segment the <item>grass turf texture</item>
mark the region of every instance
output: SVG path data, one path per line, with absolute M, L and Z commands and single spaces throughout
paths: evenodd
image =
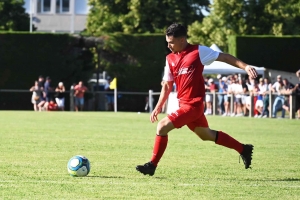
M 1 129 L 0 138 L 0 199 L 148 199 L 300 199 L 300 172 L 299 133 L 300 121 L 294 120 L 207 117 L 212 129 L 223 130 L 242 142 L 254 144 L 255 148 L 253 158 L 252 169 L 245 170 L 243 163 L 239 163 L 238 154 L 233 150 L 224 148 L 211 142 L 203 142 L 185 127 L 170 132 L 168 147 L 153 177 L 145 176 L 135 171 L 135 166 L 147 162 L 151 157 L 156 125 L 149 122 L 149 114 L 126 113 L 90 112 L 75 113 L 71 112 L 11 112 L 1 111 L 0 116 Z M 79 178 L 70 177 L 67 172 L 67 163 L 70 158 L 78 154 L 85 155 L 91 161 L 91 172 L 87 177 Z M 160 119 L 165 115 L 159 115 Z

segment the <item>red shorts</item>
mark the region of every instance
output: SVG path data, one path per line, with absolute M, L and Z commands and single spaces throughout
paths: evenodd
M 168 117 L 172 122 L 175 128 L 180 128 L 185 125 L 187 125 L 190 130 L 193 131 L 197 127 L 203 127 L 207 128 L 208 127 L 208 123 L 204 114 L 204 107 L 202 102 L 200 105 L 196 107 L 194 106 L 188 105 L 186 104 L 180 105 L 179 109 L 172 113 L 168 115 Z

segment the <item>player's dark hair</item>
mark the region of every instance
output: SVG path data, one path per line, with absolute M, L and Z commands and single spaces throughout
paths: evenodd
M 166 35 L 168 36 L 172 36 L 176 38 L 179 37 L 187 37 L 187 30 L 183 25 L 176 23 L 174 23 L 170 25 L 166 30 Z

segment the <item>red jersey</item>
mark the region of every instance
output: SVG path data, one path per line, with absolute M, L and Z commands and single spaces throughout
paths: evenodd
M 78 91 L 75 96 L 79 98 L 83 98 L 84 96 L 84 94 L 87 90 L 88 89 L 84 86 L 76 85 L 74 88 L 75 91 Z
M 177 54 L 173 53 L 169 54 L 166 59 L 168 63 L 170 71 L 173 76 L 175 84 L 176 82 L 177 92 L 177 98 L 179 99 L 179 103 L 188 104 L 198 106 L 204 98 L 205 94 L 204 80 L 202 75 L 204 67 L 200 60 L 200 56 L 198 47 L 200 45 L 192 45 L 188 44 L 188 46 L 181 52 Z

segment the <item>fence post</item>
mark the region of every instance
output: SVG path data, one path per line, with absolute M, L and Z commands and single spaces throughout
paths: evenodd
M 153 109 L 153 103 L 152 98 L 153 94 L 153 90 L 149 90 L 149 96 L 148 100 L 149 104 L 149 112 L 152 113 Z
M 216 93 L 214 90 L 212 94 L 213 96 L 213 113 L 212 113 L 215 117 L 216 113 L 217 107 L 216 105 L 217 105 L 216 97 Z
M 272 95 L 272 91 L 270 89 L 269 94 L 269 107 L 270 105 L 269 114 L 269 118 L 272 118 L 273 108 L 272 103 L 273 99 Z
M 254 97 L 253 99 L 253 94 L 254 93 L 250 92 L 250 97 L 249 95 L 250 99 L 250 103 L 249 116 L 250 118 L 253 117 L 254 109 L 254 105 L 253 107 L 254 101 L 253 103 Z
M 74 111 L 75 110 L 74 103 L 74 86 L 72 85 L 70 89 L 70 111 Z
M 231 92 L 230 97 L 230 110 L 231 116 L 233 114 L 234 110 L 234 96 Z
M 290 114 L 289 112 L 289 118 L 291 119 L 295 119 L 295 113 L 296 109 L 295 111 L 296 104 L 295 101 L 296 103 L 295 99 L 296 101 L 295 95 L 292 95 L 292 93 L 289 97 L 290 111 L 289 110 Z

